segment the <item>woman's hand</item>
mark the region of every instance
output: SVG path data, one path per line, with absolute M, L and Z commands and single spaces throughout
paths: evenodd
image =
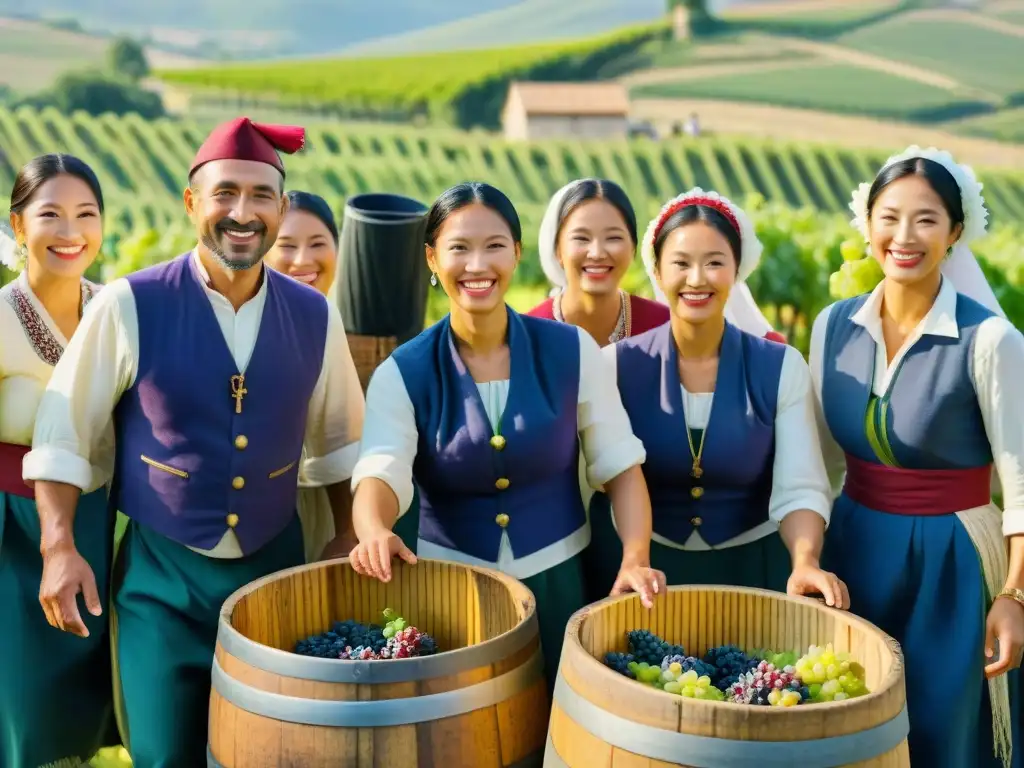
M 624 561 L 621 566 L 617 577 L 610 594 L 616 596 L 633 592 L 639 593 L 641 601 L 645 608 L 652 609 L 654 604 L 654 595 L 664 593 L 666 589 L 666 577 L 663 572 L 641 564 L 631 564 Z
M 374 531 L 351 550 L 349 555 L 351 567 L 360 575 L 372 576 L 383 582 L 389 582 L 391 578 L 391 561 L 396 555 L 409 564 L 416 564 L 417 557 L 405 546 L 400 537 L 387 528 L 381 527 Z
M 994 657 L 996 641 L 998 641 L 999 657 L 984 668 L 986 678 L 996 677 L 1020 666 L 1024 649 L 1024 607 L 1014 599 L 1006 596 L 996 598 L 989 611 L 986 624 L 985 657 Z
M 849 610 L 851 603 L 847 586 L 840 578 L 833 573 L 821 569 L 816 561 L 807 560 L 796 564 L 793 569 L 787 584 L 787 594 L 797 596 L 810 596 L 820 593 L 823 597 L 827 605 L 838 609 Z

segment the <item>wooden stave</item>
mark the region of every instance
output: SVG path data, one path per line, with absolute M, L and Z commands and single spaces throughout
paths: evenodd
M 347 333 L 347 340 L 360 383 L 364 393 L 375 370 L 399 345 L 398 340 L 395 336 L 378 337 L 351 333 Z
M 601 730 L 591 722 L 577 723 L 561 707 L 557 690 L 564 687 L 586 701 L 620 716 L 625 712 L 632 723 L 660 728 L 668 732 L 723 739 L 743 739 L 753 743 L 780 742 L 799 749 L 801 742 L 819 738 L 855 735 L 866 729 L 856 723 L 888 724 L 904 736 L 895 747 L 870 759 L 856 763 L 835 762 L 831 765 L 853 765 L 876 768 L 908 768 L 910 764 L 906 737 L 906 705 L 902 653 L 897 643 L 875 626 L 851 614 L 828 609 L 816 601 L 767 591 L 720 586 L 680 586 L 669 588 L 672 594 L 728 593 L 792 604 L 858 630 L 871 637 L 892 656 L 888 671 L 868 695 L 845 701 L 794 708 L 747 707 L 673 697 L 643 686 L 624 683 L 622 676 L 602 664 L 582 645 L 581 629 L 592 645 L 601 643 L 593 626 L 587 626 L 587 620 L 614 605 L 640 619 L 645 613 L 635 595 L 604 599 L 577 612 L 568 622 L 553 705 L 545 768 L 577 767 L 595 762 L 614 768 L 616 754 L 625 766 L 640 760 L 651 768 L 683 767 L 682 763 L 656 760 L 642 750 L 634 753 L 611 744 L 590 729 L 608 733 L 607 722 Z M 737 737 L 736 724 L 744 725 L 759 723 L 760 728 Z M 631 628 L 648 628 L 666 637 L 665 629 L 640 622 Z M 791 765 L 791 758 L 774 763 L 761 760 L 760 765 Z M 721 634 L 710 645 L 728 642 Z M 665 639 L 676 641 L 682 639 L 669 633 Z M 773 647 L 769 643 L 747 647 Z
M 513 629 L 531 636 L 510 644 L 503 634 L 480 643 L 496 651 L 520 646 L 509 655 L 467 670 L 463 664 L 451 675 L 420 675 L 420 681 L 394 684 L 389 682 L 327 683 L 307 678 L 275 677 L 275 673 L 249 666 L 227 652 L 218 637 L 216 666 L 228 668 L 231 676 L 257 688 L 292 695 L 307 696 L 322 703 L 334 700 L 357 704 L 386 705 L 390 700 L 442 693 L 458 694 L 469 686 L 520 670 L 518 690 L 496 703 L 449 718 L 399 726 L 333 728 L 334 736 L 312 733 L 318 727 L 284 723 L 244 712 L 213 690 L 210 709 L 210 760 L 227 768 L 251 768 L 279 763 L 260 761 L 266 750 L 239 745 L 236 729 L 240 727 L 246 738 L 267 739 L 286 751 L 302 749 L 307 739 L 331 739 L 330 754 L 308 757 L 300 765 L 336 765 L 383 766 L 397 764 L 443 765 L 447 768 L 484 764 L 473 750 L 471 739 L 499 750 L 500 761 L 492 763 L 496 767 L 540 765 L 548 718 L 547 687 L 537 655 L 540 648 L 533 595 L 519 582 L 488 570 L 437 561 L 420 561 L 439 564 L 477 572 L 517 593 L 517 604 L 524 616 Z M 227 599 L 221 613 L 222 625 L 237 633 L 230 624 L 230 617 L 241 599 L 271 583 L 312 568 L 301 566 L 255 581 Z M 419 660 L 394 660 L 378 669 L 420 662 L 438 662 L 478 648 L 456 650 Z M 398 733 L 407 750 L 399 757 L 383 743 L 381 733 Z M 513 720 L 527 724 L 520 739 L 508 724 Z M 337 665 L 373 665 L 377 662 L 334 662 L 310 659 Z M 433 672 L 451 671 L 451 665 L 434 663 Z M 523 673 L 521 669 L 532 664 L 534 675 Z M 412 761 L 407 757 L 410 751 L 421 756 Z M 296 656 L 279 650 L 280 656 Z

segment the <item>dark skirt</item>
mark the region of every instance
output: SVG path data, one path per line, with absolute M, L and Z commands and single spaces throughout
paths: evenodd
M 91 758 L 98 748 L 119 744 L 113 713 L 112 682 L 107 609 L 97 618 L 87 612 L 81 595 L 77 604 L 90 634 L 88 638 L 81 638 L 48 625 L 38 599 L 42 568 L 39 521 L 33 500 L 0 492 L 0 609 L 5 627 L 0 634 L 0 708 L 0 766 L 32 767 L 50 764 L 78 766 Z M 102 605 L 107 606 L 112 538 L 112 519 L 106 488 L 81 496 L 74 521 L 75 545 L 93 570 Z
M 665 572 L 668 585 L 724 585 L 766 589 L 785 592 L 791 569 L 791 558 L 779 534 L 775 533 L 748 544 L 716 550 L 693 551 L 676 549 L 656 542 L 651 543 L 651 567 Z M 591 509 L 592 543 L 585 553 L 587 585 L 590 590 L 587 600 L 594 601 L 607 597 L 617 576 L 622 556 L 622 545 L 612 522 L 611 514 L 602 494 L 595 494 Z
M 253 555 L 236 559 L 215 559 L 199 554 L 133 521 L 129 523 L 118 552 L 114 600 L 117 616 L 117 653 L 123 699 L 126 737 L 134 765 L 146 768 L 171 768 L 206 765 L 211 672 L 220 610 L 225 600 L 241 587 L 274 572 L 305 563 L 301 523 L 296 515 L 285 531 Z
M 570 617 L 587 604 L 584 577 L 583 555 L 577 555 L 534 576 L 521 579 L 522 583 L 533 592 L 537 605 L 537 615 L 546 675 L 549 691 L 553 689 L 557 673 L 567 624 Z

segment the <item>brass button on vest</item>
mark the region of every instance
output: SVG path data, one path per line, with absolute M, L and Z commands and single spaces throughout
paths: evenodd
M 510 520 L 509 516 L 505 513 L 501 513 L 496 516 L 495 521 L 497 525 L 503 528 L 507 527 Z
M 240 490 L 244 488 L 245 482 L 244 478 L 240 477 L 235 477 L 232 481 L 232 487 L 237 490 Z
M 495 487 L 499 490 L 503 490 L 508 488 L 511 482 L 506 478 L 498 478 L 495 483 Z
M 701 487 L 695 487 L 691 489 L 691 497 L 694 499 L 700 499 L 704 494 L 704 489 Z
M 227 515 L 226 519 L 227 525 L 231 528 L 235 528 L 239 522 L 239 518 L 237 514 L 233 513 Z
M 698 527 L 703 523 L 702 518 L 698 516 L 691 518 L 690 522 L 693 526 Z
M 234 441 L 234 446 L 239 450 L 244 450 L 248 445 L 248 438 L 244 435 L 238 435 Z
M 504 437 L 500 435 L 494 435 L 490 440 L 490 444 L 495 450 L 502 451 L 506 444 L 506 441 Z

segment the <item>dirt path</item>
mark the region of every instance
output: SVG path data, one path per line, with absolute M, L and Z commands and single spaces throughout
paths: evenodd
M 751 74 L 783 69 L 788 69 L 807 64 L 813 64 L 813 60 L 800 59 L 785 61 L 745 62 L 712 64 L 665 68 L 657 68 L 632 72 L 617 79 L 628 88 L 643 85 L 689 81 L 725 77 L 736 75 Z
M 651 121 L 663 135 L 667 135 L 673 122 L 685 120 L 691 113 L 696 112 L 705 131 L 718 134 L 749 136 L 785 141 L 827 143 L 854 148 L 868 148 L 896 152 L 910 145 L 935 146 L 951 151 L 960 161 L 980 167 L 1011 168 L 1018 170 L 1024 167 L 1024 146 L 959 136 L 940 130 L 917 125 L 889 122 L 860 117 L 831 114 L 808 110 L 720 101 L 680 99 L 637 99 L 632 102 L 631 116 L 635 119 Z

